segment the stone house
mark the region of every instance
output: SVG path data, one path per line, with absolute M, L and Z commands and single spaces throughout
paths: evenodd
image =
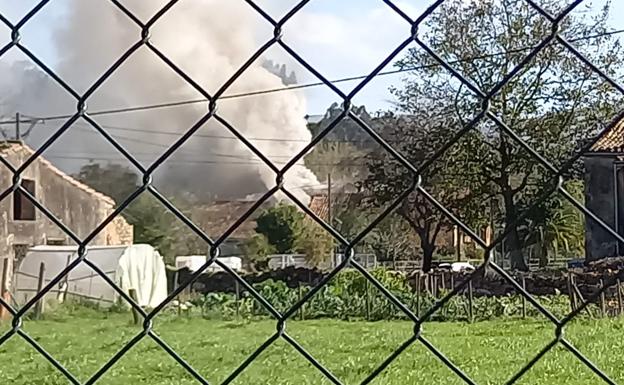
M 584 157 L 585 173 L 585 203 L 586 207 L 612 229 L 624 236 L 624 118 L 598 140 Z M 586 217 L 586 260 L 592 260 L 616 256 L 624 256 L 624 244 L 618 242 L 616 238 L 593 219 Z
M 58 219 L 75 233 L 80 238 L 86 237 L 114 211 L 116 204 L 111 198 L 100 193 L 62 172 L 41 156 L 40 156 L 22 172 L 21 185 Z M 0 258 L 14 257 L 18 260 L 23 256 L 28 248 L 37 245 L 70 245 L 74 242 L 23 194 L 18 191 L 7 195 L 0 203 Z M 92 240 L 91 245 L 124 245 L 133 243 L 133 228 L 119 215 Z M 0 145 L 0 155 L 14 167 L 19 167 L 35 152 L 22 142 L 5 142 Z M 4 165 L 0 165 L 0 193 L 5 191 L 13 185 L 13 173 Z

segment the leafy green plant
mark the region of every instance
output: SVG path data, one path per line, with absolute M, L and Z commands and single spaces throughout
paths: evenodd
M 405 320 L 409 318 L 387 296 L 382 293 L 360 273 L 354 270 L 346 270 L 339 274 L 307 301 L 303 307 L 297 311 L 297 316 L 303 315 L 304 319 L 319 319 L 326 318 L 346 320 L 367 320 L 371 321 L 390 320 Z M 209 293 L 196 304 L 201 307 L 204 317 L 218 319 L 232 319 L 236 317 L 243 319 L 270 317 L 269 312 L 247 293 L 237 300 L 235 294 L 217 293 Z M 522 297 L 518 295 L 496 296 L 477 296 L 473 297 L 472 320 L 481 321 L 503 318 L 520 318 L 523 314 L 523 304 Z M 278 311 L 285 312 L 297 303 L 311 288 L 306 286 L 299 288 L 290 288 L 285 282 L 269 280 L 255 285 L 256 290 Z M 396 299 L 416 313 L 417 303 L 416 295 L 409 285 L 406 274 L 378 269 L 370 272 Z M 469 321 L 469 303 L 466 295 L 457 295 L 450 299 L 443 308 L 434 313 L 430 319 L 434 321 Z M 569 297 L 562 295 L 537 297 L 538 301 L 555 314 L 567 314 L 570 308 Z M 437 299 L 424 292 L 419 301 L 422 313 L 433 307 Z M 527 317 L 534 318 L 542 317 L 539 311 L 529 304 L 525 308 Z M 440 297 L 444 296 L 449 292 L 441 290 Z M 594 315 L 599 313 L 594 309 Z

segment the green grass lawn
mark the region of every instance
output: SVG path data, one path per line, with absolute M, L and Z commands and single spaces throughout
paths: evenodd
M 503 384 L 554 338 L 553 326 L 546 323 L 516 320 L 477 323 L 472 325 L 457 323 L 430 323 L 425 325 L 423 335 L 478 384 Z M 383 322 L 373 323 L 318 320 L 288 322 L 287 332 L 345 384 L 358 384 L 410 336 L 413 327 L 407 322 Z M 199 318 L 163 318 L 155 320 L 154 329 L 161 337 L 212 384 L 221 383 L 259 346 L 275 332 L 275 323 L 267 321 L 243 322 L 227 322 L 206 320 Z M 65 366 L 79 381 L 84 382 L 141 329 L 129 324 L 130 316 L 122 314 L 97 315 L 89 313 L 40 321 L 26 321 L 23 329 Z M 147 337 L 136 345 L 96 383 L 134 385 L 194 384 L 198 383 L 151 339 Z M 236 378 L 233 384 L 330 384 L 328 380 L 288 343 L 280 338 Z M 622 336 L 624 320 L 577 320 L 566 331 L 566 337 L 616 382 L 624 382 L 624 360 L 620 357 L 624 347 Z M 69 383 L 35 350 L 18 336 L 14 336 L 0 347 L 0 384 L 64 384 Z M 463 383 L 420 343 L 417 342 L 400 355 L 372 384 L 459 384 Z M 587 385 L 604 383 L 563 347 L 555 347 L 517 383 L 529 385 Z M 0 326 L 4 333 L 10 327 L 5 324 Z

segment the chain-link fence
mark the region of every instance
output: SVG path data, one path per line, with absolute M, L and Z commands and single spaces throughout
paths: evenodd
M 488 257 L 507 235 L 504 231 L 488 243 L 435 198 L 424 186 L 422 176 L 428 166 L 483 120 L 492 121 L 540 164 L 554 175 L 531 205 L 535 207 L 556 192 L 562 195 L 574 206 L 620 241 L 624 239 L 570 194 L 563 186 L 563 175 L 589 149 L 597 142 L 599 137 L 585 144 L 576 155 L 557 167 L 535 150 L 511 127 L 499 119 L 491 107 L 491 100 L 545 48 L 554 44 L 562 46 L 608 85 L 624 95 L 624 88 L 576 49 L 559 31 L 567 16 L 582 4 L 583 0 L 574 1 L 557 14 L 550 14 L 535 1 L 525 0 L 528 5 L 551 23 L 552 29 L 546 38 L 527 51 L 525 56 L 491 89 L 483 90 L 467 79 L 450 63 L 429 47 L 419 34 L 420 25 L 443 4 L 444 0 L 435 1 L 416 19 L 411 17 L 394 1 L 384 0 L 385 5 L 398 14 L 412 31 L 383 61 L 347 94 L 324 76 L 282 39 L 284 28 L 310 1 L 301 1 L 281 18 L 277 20 L 252 0 L 245 1 L 273 30 L 273 37 L 265 43 L 213 94 L 205 90 L 150 41 L 150 31 L 179 1 L 170 1 L 147 21 L 143 21 L 119 0 L 109 1 L 141 29 L 136 42 L 126 51 L 83 93 L 77 92 L 47 64 L 20 42 L 21 31 L 51 1 L 45 0 L 40 2 L 17 23 L 13 23 L 0 13 L 0 19 L 11 31 L 11 40 L 0 49 L 0 57 L 13 50 L 19 50 L 73 97 L 76 102 L 76 112 L 21 165 L 14 166 L 1 157 L 2 164 L 13 172 L 12 186 L 0 195 L 1 200 L 18 191 L 33 203 L 37 209 L 64 231 L 79 246 L 78 257 L 19 309 L 0 299 L 0 303 L 9 310 L 12 320 L 11 329 L 0 337 L 0 347 L 11 339 L 22 338 L 35 349 L 73 384 L 82 383 L 22 328 L 25 315 L 74 268 L 85 263 L 111 286 L 143 319 L 142 330 L 84 383 L 95 383 L 134 346 L 144 339 L 152 339 L 199 382 L 207 384 L 207 380 L 188 363 L 153 330 L 153 319 L 211 264 L 217 264 L 235 278 L 270 314 L 276 322 L 276 332 L 240 365 L 223 383 L 231 383 L 266 349 L 280 339 L 291 345 L 332 383 L 341 384 L 341 380 L 317 360 L 286 331 L 287 322 L 329 281 L 349 266 L 357 270 L 413 322 L 413 335 L 403 343 L 361 382 L 366 385 L 376 378 L 410 346 L 420 343 L 467 384 L 476 383 L 439 350 L 422 332 L 423 325 L 450 300 L 464 290 L 473 276 L 489 268 L 507 281 L 552 323 L 553 339 L 506 383 L 514 383 L 556 346 L 562 346 L 607 383 L 616 383 L 566 339 L 564 332 L 567 325 L 605 290 L 614 284 L 619 275 L 565 317 L 558 318 L 536 300 L 507 272 Z M 485 262 L 468 278 L 459 283 L 432 307 L 418 316 L 388 290 L 361 264 L 354 260 L 354 249 L 379 223 L 402 203 L 407 196 L 414 193 L 419 194 L 444 214 L 485 251 Z M 412 164 L 358 115 L 352 111 L 352 100 L 409 45 L 414 43 L 425 51 L 434 62 L 445 69 L 480 101 L 481 105 L 474 118 L 468 122 L 421 166 Z M 343 118 L 353 120 L 399 163 L 409 170 L 414 182 L 355 237 L 347 239 L 334 228 L 317 216 L 284 185 L 284 175 L 337 126 Z M 283 312 L 277 310 L 237 273 L 217 260 L 221 244 L 257 209 L 279 191 L 284 194 L 335 239 L 345 251 L 345 258 L 295 305 Z M 296 155 L 282 167 L 276 166 L 219 113 L 218 106 L 223 96 L 263 53 L 273 46 L 279 47 L 342 100 L 342 113 Z M 190 280 L 173 291 L 162 304 L 147 312 L 115 284 L 88 256 L 88 244 L 141 194 L 151 194 L 173 213 L 194 233 L 210 246 L 210 258 L 204 267 L 193 274 Z M 275 173 L 275 185 L 223 234 L 216 238 L 200 229 L 152 185 L 152 174 L 209 120 L 219 121 Z M 121 203 L 110 216 L 86 237 L 80 238 L 22 186 L 22 173 L 74 124 L 80 121 L 87 122 L 134 165 L 142 174 L 142 186 Z M 91 116 L 87 104 L 96 91 L 128 60 L 144 46 L 207 100 L 208 111 L 158 158 L 146 168 Z M 602 132 L 609 130 L 620 120 L 616 118 Z M 518 222 L 523 218 L 522 213 L 518 213 Z

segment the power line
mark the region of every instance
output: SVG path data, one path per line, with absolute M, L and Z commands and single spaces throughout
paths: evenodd
M 154 146 L 165 149 L 171 147 L 166 144 L 148 141 L 141 139 L 133 138 L 109 133 L 110 136 L 118 140 L 127 141 Z M 250 160 L 256 160 L 252 158 L 247 158 L 241 155 L 226 154 L 202 151 L 202 154 L 209 155 Z M 99 133 L 93 130 L 89 130 L 90 126 L 85 123 L 78 123 L 78 128 L 82 128 L 85 133 L 99 135 Z M 270 158 L 292 158 L 291 156 L 285 155 L 280 155 L 266 154 L 264 155 Z M 137 132 L 143 132 L 156 133 L 148 130 L 140 130 Z M 120 129 L 107 126 L 101 126 L 104 128 L 115 129 Z M 182 133 L 170 133 L 173 134 L 181 137 Z M 155 153 L 146 153 L 143 155 L 155 155 Z M 236 138 L 224 137 L 224 138 L 239 140 Z M 127 129 L 130 131 L 135 131 L 132 129 Z M 308 143 L 308 140 L 303 142 Z M 138 154 L 133 152 L 133 155 Z
M 206 103 L 209 101 L 203 98 L 181 101 L 121 108 L 96 111 L 88 113 L 90 116 L 107 115 L 140 111 L 175 107 L 195 104 Z M 319 81 L 304 84 L 261 90 L 232 94 L 222 96 L 219 100 L 226 99 L 233 99 L 274 93 L 293 90 L 324 86 L 325 82 Z M 452 64 L 465 63 L 483 59 L 506 55 L 510 53 L 518 53 L 534 49 L 536 47 L 523 47 L 510 50 L 475 56 L 470 58 L 453 60 L 447 63 Z M 422 69 L 432 68 L 442 66 L 438 63 L 430 64 L 379 72 L 375 77 L 390 75 Z M 624 29 L 620 29 L 602 33 L 580 37 L 567 40 L 571 43 L 624 33 Z M 45 117 L 39 117 L 20 121 L 26 123 L 36 121 L 61 120 L 71 118 L 75 114 L 67 114 Z M 335 84 L 359 80 L 363 80 L 371 76 L 367 74 L 336 79 L 328 82 Z M 17 124 L 15 120 L 0 121 L 0 125 L 9 124 Z
M 70 153 L 44 155 L 44 157 L 51 159 L 85 160 L 119 161 L 126 161 L 129 160 L 120 154 L 110 153 L 99 153 L 92 156 L 88 153 L 75 153 L 81 155 L 73 155 Z M 171 158 L 164 163 L 168 163 L 222 165 L 266 165 L 263 161 L 250 158 L 245 161 L 231 161 L 217 160 L 195 159 L 179 159 Z M 303 166 L 332 167 L 336 166 L 353 167 L 362 167 L 366 165 L 362 163 L 309 163 L 305 164 L 296 164 L 293 166 Z M 156 159 L 136 159 L 141 162 L 151 162 Z M 284 165 L 288 162 L 273 162 L 277 165 Z M 148 153 L 140 154 L 141 155 L 153 155 Z M 104 157 L 104 155 L 111 155 L 111 157 Z

